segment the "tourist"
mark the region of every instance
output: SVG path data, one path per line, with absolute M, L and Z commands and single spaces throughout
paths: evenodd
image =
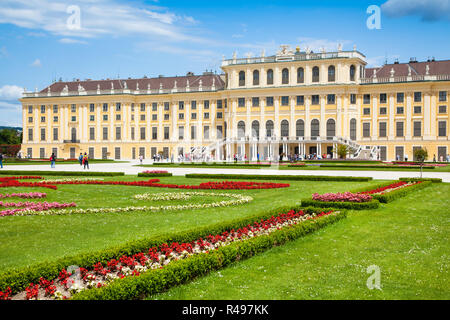
M 436 162 L 436 155 L 434 153 L 433 158 L 433 162 Z
M 4 154 L 0 153 L 0 168 L 3 168 L 3 155 Z
M 139 157 L 140 163 L 142 166 L 143 162 L 143 156 L 141 155 Z
M 83 158 L 84 169 L 87 169 L 85 168 L 89 169 L 89 165 L 88 156 L 86 152 L 85 151 Z
M 51 168 L 55 168 L 55 165 L 56 157 L 54 153 L 53 152 L 50 158 L 51 166 Z
M 83 155 L 81 152 L 78 158 L 80 165 L 81 167 L 83 164 Z

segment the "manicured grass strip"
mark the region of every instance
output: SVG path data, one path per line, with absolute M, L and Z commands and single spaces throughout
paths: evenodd
M 144 173 L 140 172 L 142 173 L 138 173 L 138 177 L 165 177 L 172 176 L 172 173 Z
M 409 169 L 416 170 L 421 168 L 417 166 L 413 166 L 387 165 L 380 164 L 378 165 L 370 165 L 362 164 L 358 165 L 336 164 L 337 165 L 329 164 L 320 164 L 320 167 L 325 168 L 343 168 L 343 169 L 347 168 L 378 169 L 390 169 L 409 170 Z M 435 169 L 435 167 L 433 166 L 424 166 L 423 169 L 430 170 Z M 288 166 L 291 167 L 291 165 Z M 292 166 L 295 167 L 295 165 Z
M 200 254 L 186 259 L 175 261 L 171 263 L 162 269 L 152 270 L 137 276 L 132 276 L 121 279 L 115 280 L 108 285 L 104 287 L 85 290 L 73 296 L 72 300 L 132 300 L 162 292 L 174 286 L 185 283 L 195 278 L 208 274 L 209 272 L 221 269 L 236 261 L 243 260 L 290 241 L 297 239 L 338 221 L 346 217 L 346 212 L 339 212 L 316 219 L 305 221 L 296 225 L 278 230 L 268 235 L 260 236 L 247 240 L 234 243 L 224 247 L 221 247 L 209 253 Z
M 440 178 L 415 178 L 403 177 L 398 179 L 401 181 L 407 181 L 411 182 L 422 181 L 431 181 L 433 183 L 442 183 L 442 179 Z
M 388 203 L 398 198 L 403 197 L 407 194 L 414 191 L 424 188 L 431 185 L 433 183 L 430 181 L 424 181 L 420 183 L 419 183 L 392 191 L 382 194 L 372 194 L 372 197 L 382 203 Z
M 375 209 L 379 207 L 379 201 L 374 199 L 370 201 L 366 202 L 351 202 L 347 201 L 339 202 L 318 201 L 318 200 L 305 199 L 303 200 L 302 201 L 302 205 L 306 206 L 321 207 L 327 206 L 327 207 L 347 209 L 354 210 L 360 210 Z
M 143 251 L 155 246 L 159 246 L 164 243 L 178 242 L 180 243 L 193 241 L 211 234 L 220 234 L 227 230 L 240 228 L 259 220 L 263 219 L 267 219 L 274 215 L 291 210 L 302 210 L 307 213 L 311 213 L 321 211 L 329 211 L 334 209 L 328 208 L 303 208 L 299 205 L 278 208 L 259 214 L 199 228 L 196 228 L 181 232 L 136 240 L 117 246 L 94 252 L 65 257 L 54 261 L 45 262 L 21 268 L 12 269 L 0 274 L 0 291 L 5 291 L 7 287 L 11 287 L 13 293 L 23 291 L 32 282 L 36 284 L 41 276 L 47 279 L 56 278 L 62 269 L 72 265 L 87 268 L 91 268 L 95 263 L 100 262 L 104 264 L 112 259 L 121 257 L 123 255 L 132 255 Z
M 270 167 L 273 165 L 269 164 L 263 164 L 253 163 L 249 164 L 241 163 L 217 163 L 214 162 L 210 163 L 157 163 L 146 165 L 139 165 L 137 166 L 144 167 L 152 167 L 156 166 L 169 167 L 184 167 L 205 168 L 251 168 Z
M 124 172 L 104 172 L 82 171 L 37 171 L 39 170 L 33 171 L 29 171 L 9 170 L 0 170 L 0 174 L 7 175 L 23 175 L 25 174 L 30 175 L 34 175 L 57 176 L 125 176 Z
M 339 176 L 334 176 L 294 175 L 258 175 L 236 174 L 186 174 L 185 177 L 188 178 L 197 178 L 230 179 L 240 179 L 263 180 L 281 180 L 304 181 L 362 181 L 366 182 L 372 180 L 372 177 L 361 177 Z

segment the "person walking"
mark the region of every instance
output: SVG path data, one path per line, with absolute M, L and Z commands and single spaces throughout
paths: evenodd
M 53 152 L 50 158 L 51 166 L 51 168 L 55 168 L 56 157 L 54 153 Z
M 0 153 L 0 168 L 3 168 L 3 155 L 4 154 Z
M 140 163 L 142 166 L 143 162 L 143 156 L 141 155 L 139 157 Z
M 82 162 L 83 160 L 84 169 L 87 169 L 85 168 L 89 169 L 89 161 L 87 153 L 85 151 L 83 158 Z
M 80 165 L 81 167 L 83 164 L 83 155 L 81 152 L 78 158 Z

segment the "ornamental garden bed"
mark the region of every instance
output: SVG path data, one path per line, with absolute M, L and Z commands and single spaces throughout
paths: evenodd
M 125 176 L 124 172 L 105 172 L 83 171 L 30 171 L 8 170 L 0 170 L 0 175 L 22 175 L 25 173 L 31 175 L 54 176 Z
M 156 293 L 214 270 L 222 268 L 235 261 L 241 260 L 319 229 L 327 225 L 338 221 L 346 216 L 345 211 L 320 210 L 316 208 L 285 208 L 260 215 L 241 219 L 204 228 L 161 238 L 156 238 L 132 242 L 120 248 L 107 249 L 90 255 L 82 255 L 66 258 L 53 263 L 47 263 L 8 272 L 0 276 L 0 299 L 63 299 L 67 298 L 82 299 L 135 299 L 142 296 Z M 68 267 L 73 273 L 68 272 Z
M 281 180 L 304 181 L 355 181 L 364 182 L 371 181 L 373 177 L 361 177 L 339 176 L 331 176 L 309 175 L 258 175 L 236 174 L 231 175 L 229 174 L 186 174 L 185 177 L 188 178 L 200 178 L 229 179 L 241 179 L 264 180 Z
M 172 176 L 172 173 L 167 172 L 169 171 L 161 170 L 147 170 L 140 173 L 138 173 L 138 177 L 165 177 Z

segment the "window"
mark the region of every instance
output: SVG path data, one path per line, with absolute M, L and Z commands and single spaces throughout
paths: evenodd
M 386 115 L 387 113 L 387 108 L 385 107 L 380 107 L 379 112 L 380 115 Z
M 164 139 L 167 140 L 169 139 L 169 127 L 164 127 Z
M 170 106 L 169 102 L 164 102 L 164 111 L 169 111 L 170 110 Z
M 178 129 L 179 135 L 179 140 L 183 140 L 184 138 L 184 126 L 179 126 L 179 131 Z
M 270 68 L 267 72 L 267 85 L 273 85 L 274 81 L 273 70 L 271 69 Z
M 140 140 L 145 140 L 146 138 L 146 129 L 145 127 L 141 127 L 140 130 Z
M 119 147 L 115 147 L 115 159 L 118 160 L 120 159 L 121 148 Z
M 223 116 L 222 112 L 217 112 L 217 119 L 222 119 L 223 117 Z
M 381 93 L 380 96 L 380 103 L 387 103 L 387 94 L 385 93 Z
M 191 113 L 191 118 L 192 120 L 196 120 L 197 118 L 197 113 Z
M 311 122 L 311 137 L 318 137 L 320 133 L 320 131 L 319 120 L 315 119 L 314 118 Z
M 204 139 L 209 139 L 209 126 L 204 126 L 204 132 L 203 130 Z
M 370 94 L 364 94 L 363 97 L 363 104 L 370 104 L 370 99 L 371 101 L 370 97 Z
M 297 83 L 304 83 L 304 69 L 301 67 L 300 66 L 297 70 Z
M 367 138 L 370 137 L 370 123 L 363 123 L 363 137 Z
M 29 117 L 28 120 L 29 123 L 32 123 L 33 121 L 33 117 Z
M 421 114 L 422 112 L 422 107 L 420 106 L 414 106 L 414 114 Z
M 302 119 L 298 119 L 296 122 L 296 136 L 299 137 L 304 137 L 304 121 Z
M 73 104 L 71 106 L 71 112 L 76 112 L 76 106 L 77 105 Z
M 28 113 L 30 113 L 30 115 L 33 111 L 33 107 L 31 105 L 29 106 L 28 107 Z
M 312 95 L 311 98 L 311 104 L 314 105 L 318 105 L 320 101 L 319 95 Z
M 245 73 L 244 71 L 240 71 L 239 74 L 239 86 L 245 86 Z
M 380 122 L 379 125 L 379 137 L 386 137 L 387 135 L 387 123 L 385 122 Z
M 116 140 L 121 140 L 121 127 L 116 127 Z
M 94 127 L 90 127 L 89 130 L 89 140 L 95 140 L 95 129 Z
M 141 114 L 140 116 L 140 120 L 143 121 L 145 121 L 145 114 Z
M 159 128 L 155 127 L 152 127 L 152 138 L 153 140 L 157 140 L 157 129 Z
M 397 107 L 397 114 L 404 114 L 404 107 Z
M 170 116 L 169 114 L 164 114 L 164 121 L 168 121 Z
M 396 146 L 395 149 L 395 155 L 397 160 L 399 161 L 404 159 L 404 147 L 402 146 Z
M 135 120 L 135 116 L 133 113 L 131 116 L 131 121 L 134 121 Z
M 420 137 L 422 135 L 421 124 L 422 124 L 421 121 L 414 121 L 413 124 L 413 136 L 416 137 Z
M 131 103 L 131 112 L 134 112 L 135 110 L 135 104 L 133 103 Z
M 286 120 L 282 120 L 281 123 L 281 133 L 280 131 L 281 137 L 288 137 L 289 135 L 289 122 Z
M 108 121 L 108 115 L 106 114 L 104 115 L 103 116 L 103 121 Z
M 252 100 L 252 107 L 259 107 L 259 97 L 253 97 Z
M 380 160 L 385 161 L 387 160 L 387 147 L 385 146 L 380 146 Z
M 116 103 L 116 110 L 117 112 L 121 111 L 121 103 Z
M 356 104 L 356 94 L 350 94 L 350 104 Z
M 58 122 L 58 116 L 54 116 L 53 118 L 53 122 Z
M 352 66 L 351 64 L 349 72 L 350 80 L 351 81 L 355 81 L 356 68 L 353 64 Z
M 103 112 L 107 112 L 108 110 L 108 104 L 107 103 L 103 103 L 103 104 L 102 108 Z
M 152 114 L 152 121 L 157 121 L 157 114 Z
M 438 135 L 439 137 L 443 137 L 447 135 L 446 123 L 448 122 L 445 121 L 439 121 L 438 124 Z
M 46 120 L 45 116 L 42 116 L 41 118 L 41 122 L 45 122 Z
M 107 127 L 103 127 L 103 140 L 108 140 L 108 129 Z
M 131 140 L 135 140 L 135 128 L 133 127 L 131 127 Z
M 281 105 L 284 106 L 288 106 L 289 104 L 289 96 L 282 96 L 281 99 Z
M 184 113 L 179 113 L 179 120 L 184 120 Z
M 238 107 L 245 107 L 245 98 L 238 98 Z
M 285 67 L 282 71 L 282 84 L 289 84 L 289 70 L 286 68 Z
M 398 121 L 400 122 L 396 122 L 396 137 L 403 137 L 404 135 L 404 122 L 402 121 Z
M 45 105 L 41 105 L 41 113 L 45 113 L 45 109 L 46 109 Z
M 191 140 L 195 140 L 197 135 L 196 134 L 196 126 L 191 126 Z
M 120 121 L 121 119 L 121 114 L 116 114 L 116 121 Z
M 157 104 L 158 103 L 154 102 L 152 104 L 152 111 L 157 111 Z
M 335 104 L 335 94 L 328 94 L 327 97 L 327 104 Z
M 328 119 L 326 123 L 326 133 L 327 139 L 331 140 L 336 135 L 335 124 L 335 120 L 333 119 Z
M 203 119 L 204 118 L 205 119 L 209 119 L 209 112 L 205 112 L 204 115 Z
M 146 107 L 145 103 L 141 103 L 140 106 L 140 110 L 141 112 L 145 112 Z
M 439 102 L 442 102 L 447 101 L 447 92 L 445 91 L 439 91 Z
M 304 105 L 304 97 L 302 94 L 301 96 L 297 96 L 296 101 L 297 101 L 297 105 Z
M 238 133 L 238 138 L 242 138 L 245 137 L 245 122 L 243 121 L 239 121 L 237 125 L 237 131 L 238 129 L 237 135 Z
M 33 129 L 29 128 L 28 131 L 28 141 L 33 141 Z
M 335 80 L 335 67 L 333 66 L 329 66 L 328 69 L 328 82 L 334 82 Z
M 184 101 L 179 101 L 179 110 L 184 110 Z
M 141 155 L 144 159 L 145 157 L 145 147 L 139 147 L 139 158 Z
M 414 102 L 421 102 L 422 100 L 422 93 L 420 92 L 414 92 Z
M 72 122 L 76 122 L 76 116 L 72 116 L 71 119 Z
M 197 105 L 196 102 L 197 101 L 191 101 L 191 108 L 192 110 L 196 110 Z
M 260 129 L 259 122 L 256 120 L 255 120 L 252 122 L 251 135 L 254 138 L 259 138 L 259 133 Z
M 274 98 L 272 97 L 266 97 L 266 106 L 270 107 L 274 106 Z
M 209 100 L 204 100 L 203 107 L 205 109 L 209 109 L 210 104 Z
M 253 85 L 259 85 L 259 72 L 258 70 L 254 70 L 253 73 Z
M 438 109 L 438 112 L 442 114 L 443 113 L 447 113 L 447 106 L 445 105 L 440 105 Z
M 316 66 L 312 68 L 312 82 L 319 82 L 319 68 Z
M 356 140 L 356 131 L 357 123 L 356 118 L 355 120 L 354 118 L 350 120 L 350 139 L 352 140 Z
M 397 103 L 403 103 L 404 101 L 404 93 L 397 93 Z
M 53 140 L 56 140 L 54 141 L 58 140 L 58 128 L 53 128 Z
M 94 112 L 95 110 L 95 104 L 90 104 L 89 109 L 90 112 Z
M 41 128 L 41 141 L 45 141 L 46 139 L 46 132 L 45 128 Z
M 363 115 L 370 115 L 370 108 L 363 108 Z
M 223 104 L 222 100 L 217 100 L 217 109 L 222 109 Z
M 216 135 L 218 139 L 222 139 L 223 137 L 223 127 L 220 125 L 216 127 Z
M 58 105 L 53 105 L 53 113 L 57 113 L 58 111 Z
M 274 131 L 274 124 L 272 120 L 268 120 L 266 123 L 266 135 L 267 137 L 271 137 L 273 135 Z

